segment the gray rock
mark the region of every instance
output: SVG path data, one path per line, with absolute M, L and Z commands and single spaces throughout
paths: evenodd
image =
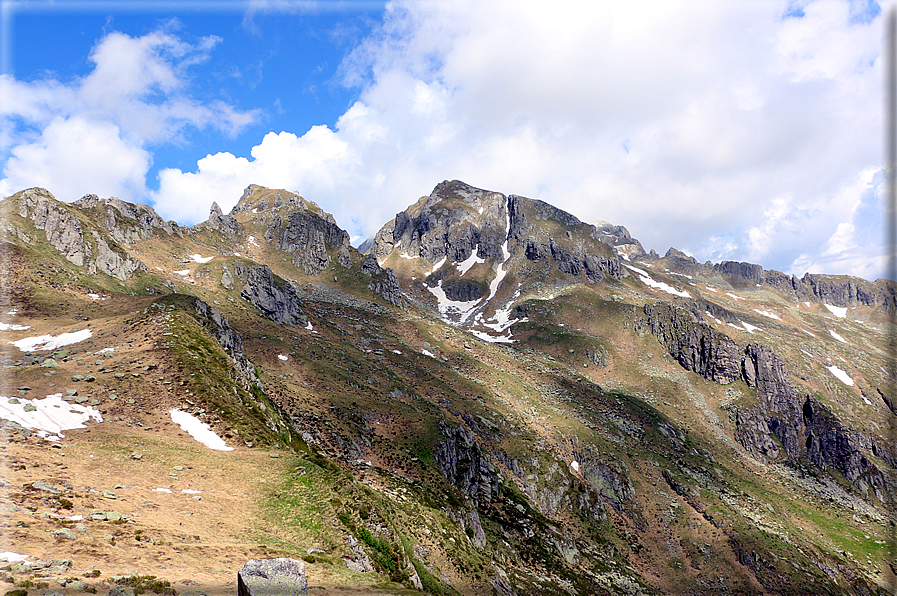
M 234 278 L 228 265 L 224 264 L 222 267 L 222 271 L 221 282 L 222 286 L 229 290 L 233 288 L 234 284 Z
M 651 305 L 646 305 L 644 309 L 651 332 L 673 357 L 686 369 L 695 372 L 708 379 L 720 383 L 732 383 L 741 377 L 741 355 L 738 345 L 728 336 L 713 329 L 701 320 L 691 311 L 670 304 L 658 303 Z
M 90 585 L 86 582 L 79 580 L 68 582 L 65 585 L 66 588 L 73 591 L 86 592 Z
M 31 483 L 31 488 L 56 495 L 62 494 L 62 489 L 49 484 L 43 481 L 38 480 Z
M 396 274 L 391 268 L 382 268 L 372 254 L 367 254 L 362 264 L 362 273 L 372 278 L 368 288 L 376 293 L 392 304 L 397 305 L 401 304 L 401 291 Z
M 365 573 L 374 571 L 373 565 L 364 548 L 353 535 L 348 536 L 349 547 L 355 558 L 353 559 L 343 558 L 348 568 L 360 572 Z
M 18 215 L 31 220 L 36 228 L 44 230 L 46 237 L 50 244 L 64 255 L 67 260 L 79 266 L 83 266 L 90 250 L 84 239 L 84 234 L 78 217 L 59 201 L 47 190 L 40 188 L 31 188 L 22 193 L 19 200 Z
M 307 596 L 308 592 L 307 579 L 305 575 L 305 566 L 302 561 L 286 558 L 250 560 L 238 571 L 238 596 Z
M 242 228 L 238 221 L 230 215 L 224 215 L 217 202 L 213 202 L 210 211 L 210 215 L 207 221 L 197 225 L 196 228 L 205 228 L 213 230 L 218 230 L 230 236 L 236 236 L 244 234 Z
M 302 307 L 302 302 L 292 285 L 287 281 L 276 278 L 267 266 L 260 266 L 246 267 L 239 264 L 236 268 L 238 276 L 246 281 L 241 291 L 241 296 L 260 310 L 266 317 L 280 324 L 304 326 L 307 321 L 307 316 Z
M 52 533 L 54 537 L 67 539 L 71 540 L 75 540 L 77 537 L 70 529 L 66 528 L 56 530 Z
M 119 585 L 115 585 L 110 588 L 106 596 L 136 596 L 133 588 L 129 586 Z
M 450 426 L 440 420 L 439 425 L 446 439 L 437 444 L 433 451 L 433 455 L 439 469 L 449 482 L 475 503 L 490 502 L 498 495 L 502 479 L 500 474 L 492 464 L 484 456 L 472 432 L 464 425 Z

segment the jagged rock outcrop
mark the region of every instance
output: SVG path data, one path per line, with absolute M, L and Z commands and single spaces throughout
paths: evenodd
M 743 380 L 751 387 L 757 387 L 759 402 L 757 408 L 764 418 L 766 425 L 771 433 L 778 437 L 788 457 L 796 460 L 801 454 L 801 442 L 804 435 L 802 425 L 801 402 L 791 382 L 784 361 L 766 346 L 753 343 L 746 346 L 742 363 Z M 749 444 L 754 439 L 748 439 L 740 426 L 736 436 L 743 438 L 743 443 Z
M 89 194 L 74 202 L 74 205 L 86 211 L 90 211 L 96 220 L 115 241 L 125 244 L 130 244 L 137 241 L 149 239 L 160 231 L 166 234 L 182 236 L 182 232 L 177 224 L 173 222 L 166 222 L 150 206 L 131 203 L 114 197 L 102 199 L 93 194 Z
M 506 198 L 502 194 L 475 188 L 456 180 L 443 182 L 436 186 L 430 195 L 408 209 L 400 213 L 375 236 L 373 254 L 379 258 L 387 255 L 395 248 L 410 256 L 436 261 L 444 256 L 454 262 L 462 262 L 475 253 L 479 258 L 502 258 L 501 247 L 507 236 L 506 224 L 507 214 Z
M 67 260 L 79 266 L 83 266 L 90 252 L 90 248 L 85 241 L 84 234 L 80 221 L 77 216 L 72 213 L 56 200 L 50 192 L 41 188 L 32 188 L 22 192 L 18 206 L 18 215 L 31 220 L 36 228 L 44 230 L 48 242 L 55 248 L 62 253 Z
M 437 466 L 447 480 L 463 494 L 476 504 L 483 502 L 490 502 L 499 494 L 501 483 L 501 475 L 483 453 L 472 432 L 463 425 L 451 426 L 441 421 L 439 425 L 445 439 L 435 446 L 433 453 Z
M 89 273 L 93 274 L 99 271 L 122 281 L 126 281 L 137 271 L 146 271 L 147 269 L 145 264 L 126 253 L 124 256 L 112 250 L 98 232 L 91 232 L 96 242 L 96 258 L 88 263 L 88 269 Z
M 297 325 L 304 326 L 307 322 L 308 318 L 302 307 L 302 302 L 292 285 L 287 281 L 276 278 L 268 266 L 248 266 L 239 264 L 235 266 L 237 275 L 244 283 L 241 292 L 241 296 L 252 304 L 271 320 L 284 325 Z
M 231 236 L 243 236 L 243 231 L 242 227 L 239 223 L 232 215 L 224 215 L 220 207 L 217 202 L 213 202 L 210 209 L 210 216 L 207 220 L 196 227 L 208 228 L 207 229 L 220 231 Z
M 635 521 L 639 519 L 639 508 L 635 491 L 628 474 L 625 464 L 619 460 L 609 464 L 602 458 L 593 456 L 580 450 L 574 450 L 574 457 L 578 463 L 580 473 L 593 490 L 615 510 L 626 515 Z
M 694 313 L 668 304 L 659 303 L 652 305 L 646 305 L 644 309 L 651 332 L 677 361 L 686 369 L 695 372 L 708 379 L 720 383 L 731 383 L 741 378 L 741 355 L 737 344 L 725 334 L 716 331 L 707 324 L 697 318 Z
M 584 274 L 590 283 L 601 282 L 607 275 L 618 278 L 621 274 L 620 260 L 610 250 L 589 252 L 582 238 L 588 238 L 603 243 L 602 239 L 608 237 L 606 230 L 614 228 L 605 223 L 604 233 L 594 226 L 585 224 L 572 215 L 541 201 L 510 195 L 507 200 L 510 220 L 509 241 L 509 250 L 514 254 L 521 251 L 528 260 L 546 262 L 551 258 L 555 263 L 559 271 L 574 276 Z M 579 228 L 578 238 L 569 229 L 566 233 L 567 242 L 563 243 L 549 235 L 534 236 L 540 221 L 552 222 L 571 228 Z M 619 230 L 614 237 L 623 240 L 631 238 L 625 228 L 618 226 Z
M 655 337 L 683 367 L 715 382 L 726 383 L 742 380 L 750 387 L 756 388 L 758 401 L 755 406 L 735 408 L 736 438 L 749 452 L 774 460 L 784 457 L 794 460 L 805 458 L 817 466 L 834 468 L 844 475 L 849 481 L 864 490 L 872 487 L 880 500 L 892 491 L 881 472 L 864 454 L 873 452 L 874 442 L 860 438 L 811 396 L 799 396 L 792 383 L 785 362 L 769 347 L 753 342 L 742 349 L 731 339 L 698 320 L 696 313 L 707 305 L 693 303 L 690 310 L 662 303 L 644 306 L 648 326 Z
M 454 301 L 467 302 L 477 300 L 483 297 L 487 292 L 484 283 L 478 283 L 474 281 L 463 279 L 457 279 L 444 283 L 442 287 L 447 297 Z
M 251 384 L 262 388 L 261 381 L 254 375 L 254 364 L 245 357 L 241 335 L 231 327 L 227 318 L 222 315 L 220 311 L 202 300 L 194 296 L 186 296 L 186 301 L 202 325 L 229 354 L 241 376 L 241 383 L 247 390 Z
M 390 268 L 382 268 L 377 261 L 373 254 L 367 254 L 364 259 L 361 266 L 362 273 L 371 278 L 368 288 L 382 297 L 388 302 L 397 306 L 401 304 L 401 289 L 395 272 Z
M 853 484 L 866 494 L 871 487 L 879 500 L 885 500 L 890 488 L 883 473 L 864 454 L 872 447 L 859 433 L 853 432 L 848 428 L 812 396 L 807 396 L 802 408 L 804 424 L 806 428 L 806 447 L 808 459 L 823 469 L 830 467 L 839 471 Z
M 307 211 L 298 211 L 289 214 L 285 222 L 279 215 L 274 215 L 269 222 L 264 238 L 272 243 L 280 250 L 292 254 L 292 261 L 295 266 L 310 275 L 329 268 L 332 260 L 327 250 L 338 252 L 349 246 L 350 240 L 348 233 L 333 222 Z M 344 266 L 344 259 L 340 264 Z
M 89 231 L 94 243 L 88 241 L 84 223 L 72 209 L 57 201 L 50 192 L 39 188 L 33 188 L 22 192 L 19 198 L 17 215 L 32 221 L 36 228 L 44 230 L 47 241 L 65 256 L 68 261 L 78 266 L 86 267 L 91 275 L 100 272 L 122 281 L 129 279 L 135 272 L 148 270 L 144 264 L 124 250 L 117 251 L 116 237 L 129 237 L 127 226 L 118 225 L 118 219 L 111 215 L 101 221 L 108 225 L 109 241 L 95 229 Z M 90 195 L 72 205 L 88 210 L 101 204 L 106 205 L 111 213 L 119 209 L 130 210 L 135 214 L 150 212 L 155 215 L 151 208 L 133 205 L 116 199 L 101 200 L 94 195 Z
M 305 572 L 305 565 L 303 561 L 287 558 L 250 560 L 238 571 L 238 596 L 308 596 L 308 584 Z

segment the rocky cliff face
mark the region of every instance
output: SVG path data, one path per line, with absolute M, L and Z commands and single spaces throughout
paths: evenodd
M 382 268 L 372 254 L 368 254 L 362 262 L 361 269 L 363 274 L 370 278 L 369 288 L 388 302 L 394 305 L 401 304 L 402 295 L 398 279 L 394 271 L 389 268 Z
M 433 455 L 441 472 L 452 485 L 456 487 L 475 504 L 491 502 L 499 493 L 501 478 L 492 464 L 484 455 L 472 432 L 463 425 L 451 426 L 440 421 L 440 428 L 445 438 L 435 447 Z
M 252 304 L 271 320 L 284 325 L 297 325 L 304 326 L 308 320 L 300 299 L 292 285 L 287 281 L 276 278 L 267 266 L 248 266 L 239 264 L 235 266 L 236 274 L 244 284 L 241 291 L 241 296 Z
M 217 202 L 213 202 L 210 211 L 210 215 L 207 221 L 200 224 L 196 227 L 220 231 L 230 236 L 242 236 L 243 232 L 242 228 L 238 221 L 231 215 L 224 215 L 220 207 Z
M 667 303 L 644 306 L 648 326 L 655 337 L 684 368 L 718 383 L 729 383 L 740 380 L 757 390 L 757 405 L 749 407 L 740 407 L 735 410 L 736 438 L 750 453 L 774 460 L 784 457 L 793 460 L 805 459 L 822 468 L 835 468 L 852 483 L 865 492 L 871 488 L 880 500 L 890 499 L 894 490 L 886 481 L 881 471 L 868 457 L 874 450 L 874 441 L 852 431 L 811 395 L 799 396 L 793 385 L 785 362 L 768 346 L 752 343 L 742 348 L 730 338 L 701 322 L 693 312 Z
M 121 218 L 124 211 L 139 218 L 141 214 L 152 220 L 152 208 L 137 206 L 115 199 L 100 200 L 93 194 L 69 206 L 56 200 L 50 192 L 43 189 L 35 188 L 21 192 L 18 202 L 17 215 L 31 221 L 34 227 L 44 231 L 47 241 L 71 263 L 86 268 L 91 275 L 100 272 L 122 281 L 128 280 L 136 271 L 145 271 L 147 266 L 116 244 L 115 238 L 132 238 L 141 225 L 140 219 L 128 219 L 128 223 L 123 224 Z M 107 208 L 103 221 L 108 227 L 104 236 L 103 230 L 93 229 L 79 217 L 77 208 L 92 210 L 102 204 Z M 140 234 L 153 234 L 145 231 Z
M 730 383 L 741 378 L 741 355 L 737 344 L 725 334 L 716 331 L 696 317 L 692 312 L 667 304 L 660 304 L 646 305 L 644 309 L 651 332 L 677 361 L 686 369 L 695 372 L 708 379 L 720 383 Z
M 114 197 L 103 199 L 90 193 L 72 204 L 81 209 L 92 213 L 96 221 L 100 222 L 107 233 L 118 242 L 127 245 L 141 240 L 145 240 L 160 232 L 169 235 L 183 236 L 183 233 L 175 222 L 165 222 L 151 207 L 126 202 Z
M 280 250 L 291 254 L 294 265 L 309 275 L 328 269 L 331 265 L 330 251 L 345 255 L 349 245 L 349 234 L 334 223 L 306 211 L 299 211 L 287 215 L 285 220 L 278 215 L 274 215 L 269 222 L 264 238 Z M 345 256 L 337 260 L 346 268 Z

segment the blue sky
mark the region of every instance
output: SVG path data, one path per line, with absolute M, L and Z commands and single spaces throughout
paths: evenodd
M 0 195 L 41 185 L 68 202 L 90 193 L 152 204 L 162 216 L 186 225 L 206 219 L 212 200 L 229 210 L 249 183 L 288 188 L 319 204 L 360 240 L 443 180 L 457 178 L 479 187 L 543 199 L 593 223 L 602 220 L 626 226 L 647 247 L 663 253 L 672 245 L 704 260 L 746 260 L 790 273 L 848 273 L 874 279 L 882 274 L 881 202 L 882 16 L 889 6 L 866 0 L 724 2 L 696 0 L 632 3 L 505 0 L 298 2 L 290 0 L 193 0 L 188 2 L 77 0 L 0 0 L 0 123 Z

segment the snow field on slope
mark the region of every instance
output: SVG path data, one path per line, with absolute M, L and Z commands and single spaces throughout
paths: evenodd
M 832 375 L 833 375 L 846 385 L 853 386 L 854 382 L 847 372 L 839 368 L 838 366 L 833 365 L 826 367 Z
M 177 409 L 173 409 L 168 411 L 173 422 L 179 425 L 179 427 L 199 442 L 214 450 L 225 451 L 230 451 L 234 449 L 228 446 L 208 425 L 190 414 Z
M 92 407 L 66 402 L 61 393 L 50 395 L 43 399 L 28 400 L 14 397 L 20 403 L 9 403 L 12 398 L 0 397 L 0 418 L 13 421 L 24 427 L 35 430 L 39 436 L 48 440 L 57 441 L 64 437 L 63 430 L 85 428 L 84 422 L 92 418 L 98 422 L 103 422 L 102 414 Z
M 846 318 L 847 307 L 838 307 L 827 304 L 823 305 L 835 316 L 839 318 Z
M 56 350 L 57 348 L 81 342 L 91 337 L 93 332 L 89 329 L 85 329 L 79 331 L 64 333 L 57 336 L 47 335 L 22 339 L 14 342 L 9 342 L 23 352 Z
M 626 267 L 638 274 L 641 281 L 646 285 L 673 295 L 690 298 L 690 294 L 686 291 L 680 291 L 663 282 L 656 281 L 644 271 L 635 267 L 625 264 Z

